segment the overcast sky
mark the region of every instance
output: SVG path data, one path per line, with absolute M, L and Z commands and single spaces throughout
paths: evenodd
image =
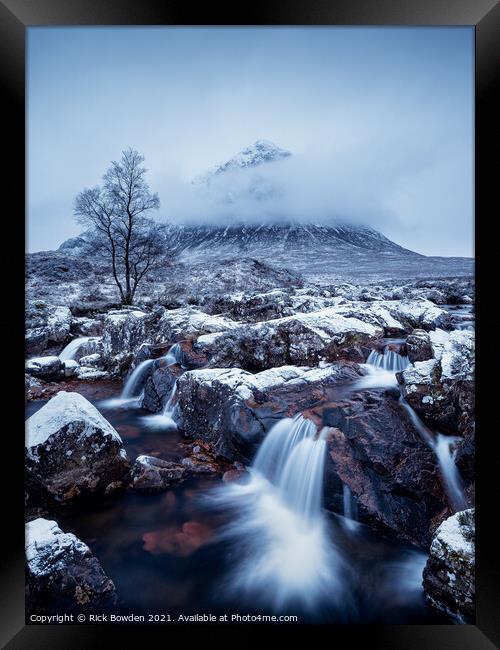
M 161 197 L 160 217 L 171 220 L 215 220 L 214 208 L 187 197 L 191 179 L 260 138 L 269 140 L 295 154 L 278 172 L 276 180 L 289 193 L 278 209 L 289 209 L 291 218 L 317 222 L 337 218 L 366 222 L 403 246 L 428 255 L 473 255 L 473 163 L 474 39 L 471 28 L 37 28 L 28 29 L 28 242 L 30 251 L 53 249 L 80 230 L 73 217 L 73 199 L 81 189 L 98 184 L 110 161 L 119 157 L 122 150 L 131 145 L 145 155 L 150 185 Z M 244 219 L 265 218 L 245 205 Z

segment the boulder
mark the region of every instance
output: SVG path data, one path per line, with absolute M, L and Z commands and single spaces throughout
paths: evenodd
M 216 332 L 223 332 L 231 330 L 237 327 L 238 323 L 226 317 L 208 314 L 193 307 L 184 307 L 179 309 L 165 310 L 158 324 L 157 341 L 178 341 L 189 338 L 195 338 L 201 335 Z
M 433 452 L 423 440 L 397 398 L 392 399 L 381 391 L 363 391 L 353 398 L 319 405 L 311 410 L 310 417 L 315 417 L 318 425 L 330 427 L 327 442 L 328 451 L 325 472 L 325 503 L 327 507 L 341 512 L 343 486 L 347 485 L 357 503 L 360 519 L 375 527 L 384 533 L 389 533 L 405 541 L 425 547 L 430 543 L 431 534 L 436 520 L 446 515 L 447 501 L 443 490 L 436 458 Z
M 185 479 L 188 472 L 187 468 L 181 464 L 169 460 L 165 460 L 140 454 L 137 458 L 132 468 L 131 475 L 131 487 L 138 491 L 151 492 L 161 491 L 172 485 L 180 482 Z
M 416 329 L 406 338 L 406 350 L 409 361 L 413 363 L 419 361 L 426 361 L 433 358 L 434 354 L 429 334 L 425 331 L 420 329 Z
M 109 311 L 105 318 L 102 341 L 103 345 L 103 357 L 110 370 L 117 371 L 122 371 L 127 368 L 130 363 L 134 350 L 144 343 L 153 343 L 159 314 L 155 312 L 151 313 L 144 312 L 137 309 L 123 309 Z
M 88 381 L 95 381 L 100 380 L 111 379 L 112 375 L 107 371 L 100 369 L 88 366 L 78 366 L 76 370 L 76 375 L 78 379 Z
M 474 412 L 474 336 L 472 331 L 455 330 L 449 333 L 440 332 L 438 336 L 431 337 L 432 344 L 435 356 L 430 360 L 416 362 L 397 375 L 402 394 L 413 409 L 437 428 L 441 428 L 451 433 L 470 434 L 473 428 Z
M 360 362 L 364 361 L 364 356 L 360 348 L 373 342 L 383 336 L 383 329 L 355 318 L 338 315 L 334 307 L 317 312 L 298 315 L 251 325 L 242 325 L 229 332 L 199 338 L 196 344 L 196 350 L 206 354 L 212 367 L 237 367 L 253 371 L 259 371 L 284 365 L 315 365 L 322 361 L 331 362 L 340 359 L 347 359 Z
M 80 366 L 91 367 L 96 367 L 100 366 L 102 362 L 102 356 L 98 353 L 94 353 L 80 358 Z
M 279 418 L 291 416 L 325 398 L 333 385 L 359 378 L 361 372 L 356 364 L 337 363 L 321 368 L 285 366 L 264 371 L 254 375 L 238 368 L 228 369 L 204 369 L 185 372 L 177 381 L 178 425 L 186 437 L 196 437 L 211 444 L 214 454 L 229 460 L 250 458 L 267 431 Z
M 164 357 L 153 362 L 151 371 L 144 384 L 144 394 L 142 402 L 142 407 L 151 412 L 157 412 L 162 410 L 172 393 L 173 388 L 176 381 L 182 372 L 181 368 L 178 364 L 170 365 Z
M 65 378 L 70 378 L 75 376 L 79 367 L 79 363 L 75 360 L 69 359 L 62 362 L 63 366 L 63 372 Z
M 42 613 L 56 614 L 70 612 L 101 611 L 117 605 L 117 595 L 113 582 L 104 572 L 97 558 L 93 555 L 88 546 L 71 533 L 64 533 L 55 521 L 38 518 L 26 523 L 25 542 L 27 596 L 27 609 L 29 613 Z
M 27 354 L 36 354 L 44 351 L 50 345 L 61 345 L 68 337 L 70 333 L 71 321 L 71 315 L 70 311 L 67 307 L 51 305 L 41 300 L 27 300 L 25 316 L 26 338 L 25 336 Z
M 28 360 L 25 365 L 25 369 L 26 373 L 38 378 L 51 379 L 55 378 L 61 375 L 63 370 L 63 365 L 59 357 L 55 356 L 49 356 L 45 357 L 38 357 Z
M 98 319 L 83 317 L 77 317 L 73 316 L 71 320 L 71 333 L 77 336 L 83 337 L 88 336 L 102 336 L 103 330 L 103 319 Z
M 350 317 L 356 318 L 368 323 L 383 327 L 386 335 L 409 332 L 416 328 L 421 328 L 425 330 L 433 330 L 439 327 L 448 327 L 450 323 L 450 316 L 446 311 L 427 300 L 374 300 L 368 305 L 364 302 L 345 302 L 334 309 L 338 313 Z
M 299 313 L 305 313 L 317 311 L 336 305 L 344 301 L 342 297 L 332 297 L 330 292 L 309 287 L 302 289 L 282 287 L 284 288 L 274 288 L 263 293 L 237 293 L 222 295 L 217 295 L 203 303 L 203 308 L 211 313 L 223 313 L 240 322 L 258 322 L 290 316 Z
M 436 531 L 431 544 L 430 553 L 423 575 L 423 582 L 426 599 L 432 607 L 450 616 L 461 623 L 475 623 L 475 534 L 474 509 L 469 509 L 455 514 L 442 522 Z
M 128 459 L 121 439 L 117 432 L 92 404 L 79 394 L 61 391 L 27 420 L 26 445 L 26 482 L 29 493 L 35 500 L 39 499 L 60 502 L 66 502 L 78 497 L 102 491 L 112 484 L 116 486 L 124 477 L 128 470 Z

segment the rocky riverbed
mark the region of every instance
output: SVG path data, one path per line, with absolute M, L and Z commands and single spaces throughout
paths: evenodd
M 204 609 L 296 613 L 302 622 L 472 622 L 474 617 L 474 284 L 470 277 L 336 284 L 314 283 L 295 274 L 245 259 L 225 263 L 234 280 L 224 285 L 219 268 L 197 268 L 173 285 L 159 282 L 132 307 L 120 307 L 106 285 L 94 294 L 81 285 L 77 270 L 64 286 L 40 291 L 42 270 L 30 277 L 26 324 L 28 609 L 35 611 L 143 611 L 188 613 Z M 297 583 L 268 567 L 294 562 Z M 305 559 L 319 557 L 328 579 Z M 259 456 L 268 446 L 270 456 L 265 463 Z M 261 602 L 255 595 L 264 592 L 271 596 Z M 246 562 L 235 560 L 237 546 Z M 276 547 L 264 540 L 280 539 Z

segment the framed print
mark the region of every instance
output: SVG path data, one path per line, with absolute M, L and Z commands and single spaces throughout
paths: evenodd
M 190 15 L 176 4 L 2 1 L 2 77 L 9 96 L 12 161 L 5 224 L 25 206 L 24 224 L 4 277 L 25 280 L 5 309 L 4 338 L 14 355 L 7 408 L 16 417 L 6 458 L 15 475 L 9 485 L 12 515 L 2 571 L 2 642 L 5 647 L 105 647 L 110 640 L 202 630 L 313 631 L 333 627 L 336 640 L 355 639 L 382 648 L 495 648 L 500 642 L 498 577 L 495 525 L 497 440 L 486 423 L 491 385 L 480 375 L 491 294 L 484 291 L 488 258 L 480 249 L 492 208 L 494 130 L 493 70 L 498 66 L 500 13 L 497 2 L 423 3 L 292 3 L 287 9 L 271 4 L 247 15 Z M 19 431 L 24 420 L 25 444 L 21 453 Z

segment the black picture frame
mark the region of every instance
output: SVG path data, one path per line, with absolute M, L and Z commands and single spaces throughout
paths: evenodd
M 24 255 L 25 149 L 25 35 L 27 27 L 38 25 L 398 25 L 428 26 L 474 25 L 476 37 L 476 230 L 477 251 L 489 235 L 498 178 L 498 164 L 493 162 L 498 152 L 498 101 L 494 100 L 495 74 L 500 68 L 500 3 L 496 0 L 291 0 L 286 3 L 276 0 L 258 1 L 227 9 L 209 3 L 199 10 L 186 2 L 158 0 L 0 0 L 0 79 L 8 101 L 3 104 L 4 130 L 10 137 L 4 211 L 17 225 L 5 239 L 1 257 L 13 297 L 7 304 L 16 306 L 12 317 L 1 319 L 2 334 L 13 356 L 8 386 L 9 407 L 14 414 L 13 424 L 4 426 L 4 463 L 12 468 L 12 477 L 4 482 L 4 500 L 8 500 L 11 512 L 2 536 L 0 599 L 0 645 L 11 650 L 30 648 L 105 648 L 122 638 L 131 643 L 142 643 L 153 633 L 158 633 L 163 642 L 172 643 L 172 628 L 139 626 L 25 625 L 24 600 L 23 451 L 22 443 L 24 426 L 23 372 L 20 359 L 23 348 L 24 310 L 23 301 Z M 495 471 L 500 465 L 500 447 L 495 425 L 487 425 L 488 405 L 494 403 L 491 389 L 482 378 L 489 306 L 484 302 L 490 298 L 483 281 L 488 275 L 488 259 L 478 254 L 476 265 L 477 287 L 477 368 L 478 452 L 476 492 L 477 496 L 477 625 L 442 626 L 335 626 L 330 641 L 338 647 L 364 642 L 370 647 L 403 650 L 440 648 L 485 650 L 500 647 L 500 562 L 495 528 L 499 489 Z M 248 632 L 239 626 L 234 631 L 239 638 Z M 187 632 L 187 627 L 175 628 L 176 634 Z M 272 628 L 281 634 L 287 627 Z M 221 631 L 220 626 L 209 635 Z M 292 633 L 300 632 L 294 625 Z

